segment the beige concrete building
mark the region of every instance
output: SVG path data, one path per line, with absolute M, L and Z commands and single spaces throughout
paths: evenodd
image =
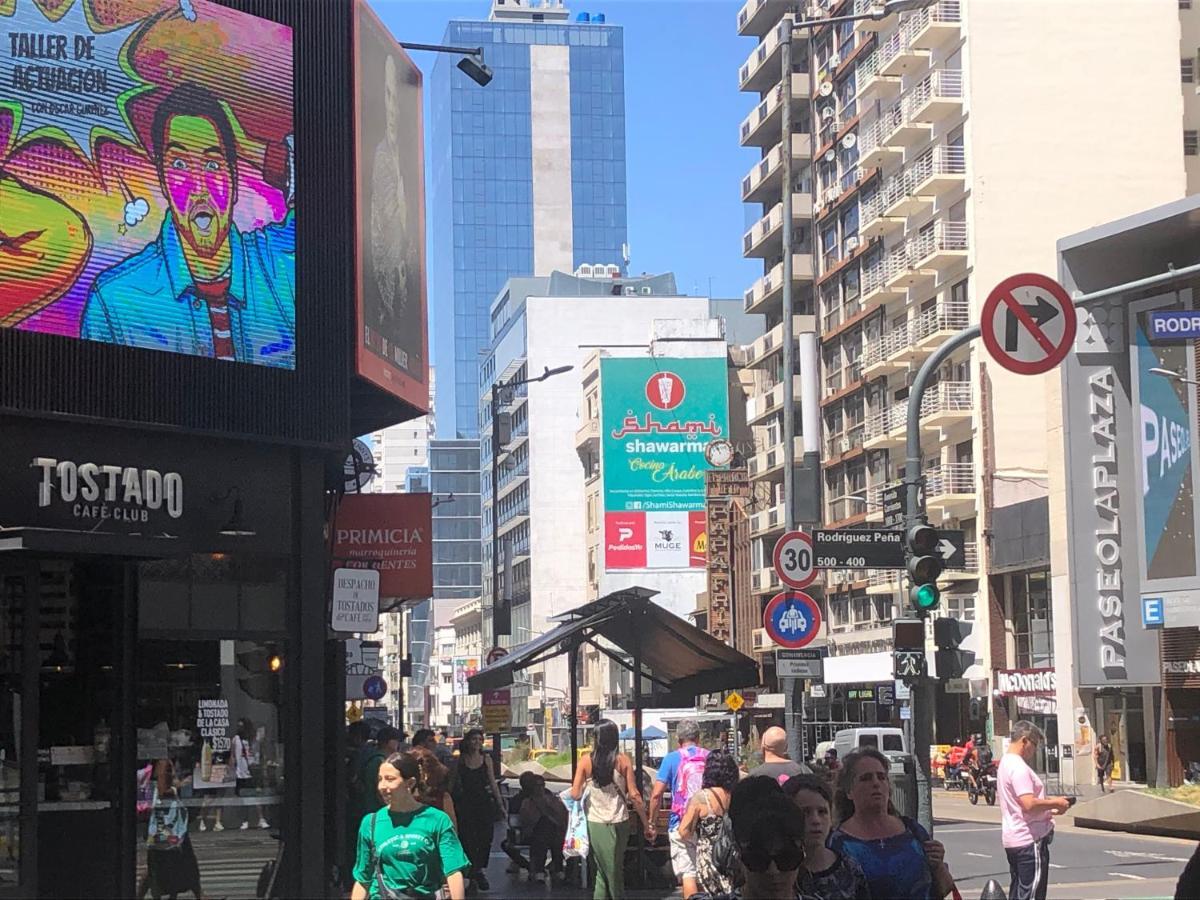
M 824 523 L 836 527 L 883 523 L 883 493 L 901 474 L 907 389 L 918 366 L 950 335 L 978 319 L 981 303 L 1000 279 L 1022 271 L 1056 274 L 1056 238 L 1183 194 L 1183 151 L 1176 132 L 1182 113 L 1172 49 L 1181 38 L 1176 0 L 1058 0 L 939 0 L 923 10 L 799 32 L 793 55 L 801 68 L 789 78 L 796 103 L 793 117 L 797 227 L 797 265 L 797 297 L 805 297 L 811 271 L 816 305 L 796 309 L 817 316 L 821 342 L 821 411 Z M 951 355 L 922 402 L 921 432 L 930 521 L 966 532 L 967 565 L 944 575 L 942 613 L 974 623 L 970 693 L 940 698 L 936 724 L 943 737 L 972 728 L 970 698 L 990 696 L 993 670 L 1018 666 L 1054 667 L 1053 655 L 1036 661 L 1013 624 L 1048 615 L 1049 603 L 1036 606 L 1006 581 L 1029 570 L 1048 571 L 1048 559 L 1009 561 L 1006 572 L 992 570 L 988 550 L 996 511 L 1047 496 L 1047 378 L 1014 375 L 996 365 L 977 342 Z M 879 687 L 891 684 L 890 622 L 908 604 L 896 571 L 829 571 L 826 576 L 828 642 L 827 695 L 812 706 L 817 740 L 844 722 L 898 720 L 898 708 L 880 701 Z M 741 126 L 741 141 L 763 157 L 743 180 L 743 199 L 762 204 L 764 218 L 745 236 L 744 255 L 764 258 L 764 276 L 746 292 L 746 307 L 767 313 L 769 332 L 751 362 L 781 377 L 773 325 L 779 321 L 778 279 L 771 268 L 782 249 L 773 226 L 784 187 L 775 174 L 780 140 L 780 20 L 791 6 L 779 0 L 748 0 L 738 15 L 739 33 L 759 40 L 740 73 L 741 87 L 756 94 L 757 106 Z M 882 8 L 872 0 L 820 1 L 800 10 L 805 21 Z M 766 567 L 781 524 L 768 519 L 766 530 L 755 531 L 755 561 Z M 769 434 L 768 455 L 780 446 L 772 411 L 754 418 Z M 762 595 L 777 589 L 765 568 L 754 587 Z
M 1177 0 L 1180 26 L 1180 77 L 1183 101 L 1183 149 L 1188 195 L 1200 193 L 1200 4 L 1193 0 Z
M 451 695 L 449 724 L 460 729 L 480 725 L 480 705 L 481 699 L 479 695 L 456 693 L 453 682 L 453 657 L 478 658 L 482 659 L 484 652 L 482 624 L 483 625 L 481 599 L 475 598 L 456 607 L 450 621 L 453 632 L 453 655 L 451 659 L 439 661 L 439 701 L 443 692 Z

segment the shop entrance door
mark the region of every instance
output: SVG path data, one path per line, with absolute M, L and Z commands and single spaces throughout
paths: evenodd
M 169 819 L 182 845 L 175 849 L 153 849 L 146 839 L 154 819 L 141 825 L 137 862 L 139 884 L 146 880 L 154 893 L 241 898 L 254 898 L 261 873 L 279 855 L 283 792 L 283 745 L 279 711 L 283 659 L 282 644 L 240 639 L 179 640 L 142 638 L 138 644 L 135 691 L 138 766 L 160 796 L 153 814 Z
M 1105 694 L 1097 697 L 1097 741 L 1101 735 L 1108 735 L 1113 749 L 1114 761 L 1112 777 L 1114 781 L 1123 781 L 1145 784 L 1147 779 L 1147 752 L 1141 689 L 1110 694 Z

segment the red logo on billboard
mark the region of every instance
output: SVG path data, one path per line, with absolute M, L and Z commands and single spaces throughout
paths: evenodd
M 645 568 L 647 564 L 646 525 L 645 513 L 639 512 L 606 512 L 605 517 L 605 565 L 607 569 L 630 569 Z
M 690 566 L 704 568 L 707 562 L 707 541 L 706 516 L 704 511 L 689 511 L 688 516 L 690 551 Z
M 646 383 L 645 390 L 647 399 L 651 405 L 660 410 L 669 411 L 679 406 L 682 402 L 686 392 L 683 380 L 673 372 L 658 372 L 650 377 Z

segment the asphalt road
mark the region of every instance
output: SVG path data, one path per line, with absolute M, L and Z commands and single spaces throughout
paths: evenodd
M 1051 850 L 1050 898 L 1057 900 L 1089 900 L 1093 898 L 1173 898 L 1177 879 L 1196 846 L 1195 842 L 1077 828 L 1067 823 L 1059 824 Z M 947 859 L 965 900 L 977 899 L 989 878 L 995 878 L 1007 892 L 1009 884 L 1008 865 L 1001 842 L 998 808 L 970 807 L 962 796 L 936 794 L 935 799 L 935 836 L 947 846 Z

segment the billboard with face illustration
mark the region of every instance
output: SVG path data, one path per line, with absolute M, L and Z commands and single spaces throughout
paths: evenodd
M 359 237 L 358 245 L 357 370 L 364 378 L 424 411 L 428 409 L 427 341 L 424 254 L 424 177 L 422 147 L 422 75 L 364 0 L 358 0 L 356 15 L 357 154 Z
M 705 473 L 710 467 L 704 453 L 711 440 L 728 440 L 729 421 L 726 359 L 722 357 L 664 359 L 649 357 L 601 359 L 601 432 L 606 570 L 702 568 L 706 563 Z
M 295 257 L 292 29 L 202 0 L 0 0 L 0 327 L 53 334 L 128 347 L 285 369 L 296 366 Z

